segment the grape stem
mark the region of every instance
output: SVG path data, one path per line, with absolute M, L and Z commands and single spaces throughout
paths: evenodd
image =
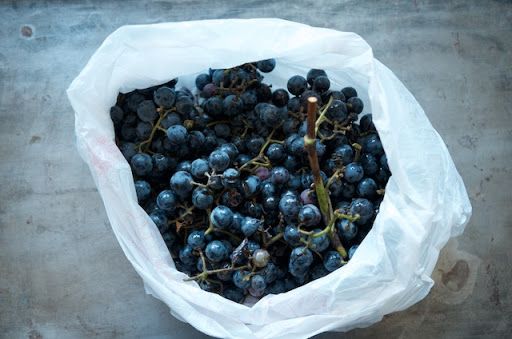
M 219 121 L 214 121 L 207 124 L 206 126 L 208 127 L 215 126 L 213 125 L 224 123 L 222 124 L 230 123 L 230 121 L 228 120 L 217 120 Z
M 328 180 L 326 185 L 326 189 L 328 190 L 336 178 L 343 174 L 342 173 L 344 169 L 344 167 L 337 169 L 333 174 Z
M 328 234 L 330 235 L 330 233 L 334 232 L 334 228 L 335 222 L 337 218 L 335 217 L 333 218 L 332 218 L 327 226 L 321 231 L 310 235 L 313 238 L 315 238 Z
M 247 170 L 246 166 L 247 167 L 251 165 L 256 165 L 266 167 L 270 166 L 270 162 L 269 161 L 264 155 L 264 153 L 266 149 L 272 142 L 277 143 L 283 143 L 283 141 L 276 140 L 272 138 L 277 129 L 282 125 L 280 123 L 279 125 L 273 128 L 271 132 L 268 136 L 266 141 L 261 148 L 258 154 L 253 158 L 240 167 L 239 170 Z M 260 162 L 263 161 L 265 162 Z
M 250 127 L 246 124 L 244 127 L 244 129 L 240 137 L 242 138 L 246 138 L 245 137 Z M 245 120 L 243 120 L 244 122 L 245 125 Z
M 326 190 L 324 186 L 322 178 L 320 174 L 320 169 L 317 152 L 316 151 L 316 131 L 315 126 L 317 106 L 317 98 L 313 97 L 308 97 L 307 124 L 307 133 L 304 137 L 305 148 L 308 154 L 309 161 L 312 172 L 316 194 L 325 223 L 328 224 L 332 217 L 332 210 L 330 200 Z
M 334 125 L 334 133 L 343 134 L 347 133 L 346 132 L 351 130 L 351 125 L 345 126 L 344 127 L 341 123 L 335 122 Z
M 317 135 L 320 137 L 320 142 L 327 141 L 334 139 L 339 132 L 333 131 L 333 134 L 329 136 L 325 136 L 321 133 L 318 131 Z
M 199 183 L 194 181 L 190 181 L 191 184 L 199 187 L 207 188 L 209 187 L 205 184 Z
M 210 219 L 211 209 L 208 209 L 207 212 L 209 223 L 209 225 L 204 234 L 207 235 L 213 232 L 216 232 L 228 235 L 230 237 L 234 240 L 238 242 L 241 242 L 241 239 L 237 236 L 228 231 L 222 229 L 216 228 L 215 228 Z
M 351 222 L 357 221 L 360 217 L 360 215 L 358 214 L 353 215 L 345 214 L 338 211 L 340 210 L 337 210 L 333 212 L 336 218 L 337 219 L 346 219 L 350 221 Z
M 213 231 L 214 229 L 214 227 L 210 219 L 211 209 L 207 209 L 207 214 L 209 222 L 209 225 L 207 229 L 206 229 L 204 234 L 207 235 Z
M 352 146 L 356 151 L 353 162 L 358 162 L 360 158 L 362 147 L 361 145 L 357 143 L 353 143 Z
M 315 127 L 315 133 L 318 133 L 318 130 L 321 124 L 325 121 L 327 121 L 332 124 L 332 122 L 326 117 L 326 113 L 329 107 L 332 103 L 333 99 L 332 95 L 329 100 L 322 110 L 321 111 L 319 116 L 314 125 Z M 308 100 L 308 119 L 309 117 L 309 98 Z
M 332 204 L 320 174 L 320 170 L 316 148 L 316 133 L 321 123 L 326 119 L 325 114 L 332 101 L 332 97 L 322 111 L 320 117 L 316 121 L 317 99 L 311 96 L 308 100 L 307 133 L 304 139 L 305 143 L 305 147 L 308 153 L 309 160 L 313 176 L 315 189 L 320 207 L 326 226 L 322 231 L 315 233 L 309 234 L 309 240 L 305 242 L 307 247 L 310 247 L 311 240 L 324 235 L 328 235 L 333 246 L 343 258 L 347 258 L 347 253 L 335 231 L 335 223 L 337 219 L 344 217 L 352 220 L 352 216 L 339 213 L 333 213 L 332 208 Z M 330 179 L 327 184 L 327 189 L 332 182 L 333 178 L 339 174 L 338 169 Z
M 193 209 L 194 211 L 195 206 L 188 207 L 184 206 L 181 208 L 185 209 L 185 212 L 184 212 L 179 216 L 175 219 L 169 221 L 168 224 L 172 224 L 178 222 L 176 221 L 182 220 L 188 215 L 192 214 Z
M 353 222 L 359 219 L 359 214 L 352 215 L 346 214 L 339 212 L 339 210 L 335 210 L 333 214 L 333 218 L 332 218 L 327 226 L 321 231 L 310 235 L 313 238 L 319 237 L 324 235 L 328 235 L 330 239 L 331 244 L 342 257 L 345 258 L 348 256 L 346 250 L 342 244 L 340 239 L 338 235 L 335 230 L 335 224 L 338 219 L 346 219 Z
M 209 278 L 207 279 L 206 280 L 206 281 L 220 286 L 220 290 L 222 294 L 224 287 L 221 281 L 220 281 L 213 279 Z
M 270 141 L 270 143 L 284 144 L 284 141 L 273 139 L 272 139 L 268 141 Z
M 269 247 L 269 246 L 283 238 L 284 234 L 285 233 L 278 233 L 278 234 L 272 237 L 265 245 L 265 247 Z
M 342 258 L 346 258 L 347 256 L 347 252 L 343 245 L 342 244 L 338 234 L 334 231 L 329 234 L 331 244 L 341 256 Z
M 342 213 L 337 210 L 334 213 L 333 217 L 328 225 L 321 231 L 317 233 L 312 234 L 311 237 L 315 238 L 326 234 L 329 236 L 331 244 L 342 257 L 343 258 L 347 258 L 347 252 L 342 243 L 339 236 L 336 231 L 335 228 L 336 221 L 339 219 L 346 219 L 352 222 L 359 219 L 359 214 L 351 215 Z
M 155 134 L 157 130 L 163 129 L 165 131 L 160 125 L 161 121 L 167 116 L 168 112 L 167 110 L 166 112 L 162 114 L 161 113 L 159 118 L 153 127 L 150 135 L 149 138 L 141 142 L 138 146 L 139 151 L 141 151 L 143 145 L 149 144 L 152 142 L 154 135 Z
M 343 246 L 339 237 L 335 230 L 336 219 L 345 218 L 351 221 L 359 219 L 359 215 L 355 216 L 344 214 L 336 210 L 333 214 L 331 200 L 324 185 L 320 172 L 320 166 L 318 162 L 318 156 L 316 152 L 316 135 L 318 128 L 325 118 L 325 114 L 332 101 L 332 96 L 322 111 L 318 120 L 316 118 L 317 100 L 314 96 L 308 99 L 308 110 L 307 133 L 304 137 L 304 144 L 308 155 L 314 182 L 316 194 L 322 215 L 327 226 L 319 232 L 310 234 L 310 238 L 306 243 L 309 248 L 312 239 L 323 236 L 328 235 L 333 246 L 343 258 L 347 258 L 347 252 Z M 327 184 L 332 184 L 332 181 Z M 333 175 L 331 179 L 335 176 Z
M 231 82 L 228 87 L 224 87 L 224 83 L 222 81 L 219 87 L 217 87 L 216 91 L 220 94 L 227 94 L 234 93 L 238 96 L 242 93 L 249 87 L 254 84 L 258 82 L 258 80 L 254 79 L 247 82 L 243 82 L 241 85 L 237 86 L 233 86 L 236 81 L 236 80 Z
M 315 189 L 320 207 L 326 226 L 322 231 L 315 233 L 309 234 L 310 238 L 306 243 L 306 247 L 310 247 L 311 239 L 325 235 L 329 235 L 330 241 L 333 246 L 343 258 L 347 258 L 347 253 L 335 231 L 335 223 L 338 218 L 342 217 L 340 213 L 333 214 L 331 201 L 321 178 L 319 164 L 316 149 L 316 136 L 318 129 L 322 122 L 326 119 L 325 115 L 332 102 L 332 96 L 323 109 L 318 120 L 316 119 L 317 99 L 313 97 L 308 98 L 307 125 L 307 133 L 304 139 L 305 143 L 305 147 L 308 153 L 309 160 L 313 176 Z M 327 184 L 328 189 L 335 177 L 340 174 L 338 169 L 329 180 Z
M 202 263 L 203 272 L 207 271 L 206 259 L 205 258 L 202 251 L 199 248 L 199 252 Z
M 225 268 L 221 269 L 209 270 L 204 270 L 205 265 L 204 267 L 203 265 L 203 272 L 196 275 L 195 276 L 184 279 L 184 281 L 203 280 L 207 279 L 208 276 L 212 274 L 220 273 L 245 269 L 249 267 L 250 266 L 244 265 L 244 266 Z

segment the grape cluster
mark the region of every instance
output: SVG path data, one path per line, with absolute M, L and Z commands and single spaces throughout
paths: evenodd
M 117 104 L 111 108 L 110 113 L 116 132 L 116 142 L 132 169 L 138 201 L 158 228 L 174 260 L 177 269 L 184 272 L 204 290 L 218 293 L 231 300 L 241 302 L 249 295 L 258 298 L 268 294 L 282 293 L 321 277 L 346 264 L 368 232 L 378 211 L 390 173 L 384 151 L 370 114 L 359 116 L 365 106 L 354 88 L 333 89 L 325 70 L 311 69 L 306 76 L 293 75 L 285 88 L 274 89 L 263 81 L 263 73 L 271 72 L 277 63 L 272 58 L 227 69 L 213 69 L 196 77 L 194 93 L 186 88 L 177 88 L 177 78 L 162 85 L 118 95 Z M 310 97 L 315 97 L 320 108 L 314 124 L 314 139 L 308 133 L 307 114 Z M 313 171 L 311 156 L 318 160 L 320 171 Z

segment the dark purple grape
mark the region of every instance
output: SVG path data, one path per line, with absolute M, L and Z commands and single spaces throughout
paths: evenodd
M 110 116 L 114 124 L 118 125 L 119 124 L 123 121 L 124 113 L 122 109 L 118 106 L 112 106 L 110 110 Z
M 326 113 L 326 115 L 329 119 L 337 121 L 343 121 L 347 118 L 348 114 L 347 107 L 343 101 L 339 100 L 333 100 Z
M 345 180 L 349 182 L 350 183 L 354 183 L 358 182 L 362 179 L 364 175 L 364 171 L 362 166 L 358 163 L 356 163 L 352 162 L 345 166 L 344 175 Z
M 280 119 L 277 108 L 272 104 L 264 103 L 260 103 L 255 106 L 255 112 L 264 124 L 269 127 L 275 127 L 280 121 Z
M 283 144 L 274 143 L 269 145 L 266 151 L 266 155 L 272 163 L 278 163 L 282 161 L 283 161 L 286 156 L 286 154 Z
M 359 123 L 361 131 L 363 132 L 367 132 L 374 131 L 376 130 L 372 120 L 372 114 L 366 114 L 362 116 Z
M 175 104 L 176 96 L 174 89 L 167 87 L 164 86 L 159 88 L 154 92 L 153 99 L 156 104 L 157 105 L 164 108 L 169 109 Z
M 313 90 L 314 90 L 318 93 L 325 93 L 330 87 L 330 82 L 327 76 L 320 75 L 315 78 L 313 84 Z
M 135 92 L 130 92 L 132 93 L 127 94 L 125 104 L 127 110 L 131 112 L 137 112 L 137 109 L 139 105 L 143 100 L 144 102 L 144 96 L 139 93 Z
M 235 95 L 229 95 L 223 100 L 224 114 L 227 116 L 232 117 L 241 113 L 244 104 L 243 104 L 242 100 Z
M 301 110 L 301 101 L 300 97 L 291 97 L 288 102 L 287 107 L 289 111 L 297 113 L 298 112 Z
M 287 91 L 283 89 L 278 89 L 273 92 L 272 97 L 272 102 L 275 106 L 280 107 L 285 107 L 287 104 L 289 100 L 289 95 Z
M 157 118 L 158 114 L 156 111 L 156 108 L 152 100 L 144 100 L 138 105 L 137 110 L 137 116 L 143 121 L 148 122 L 152 122 Z
M 243 108 L 246 110 L 250 110 L 254 108 L 258 102 L 258 98 L 257 94 L 255 90 L 251 90 L 243 93 L 240 98 L 243 104 Z
M 371 178 L 363 178 L 358 184 L 357 189 L 357 193 L 360 197 L 365 198 L 371 199 L 375 197 L 378 193 L 376 192 L 378 188 L 376 182 Z
M 287 85 L 288 91 L 292 94 L 296 96 L 298 96 L 302 94 L 307 88 L 307 80 L 303 77 L 299 75 L 294 75 L 288 80 Z
M 361 155 L 361 157 L 360 161 L 364 171 L 365 175 L 369 176 L 373 176 L 374 175 L 378 172 L 379 168 L 379 164 L 374 156 L 366 153 Z
M 207 113 L 213 117 L 217 117 L 220 116 L 223 112 L 224 108 L 224 104 L 222 99 L 216 96 L 215 96 L 208 99 L 204 102 L 204 109 Z
M 135 130 L 136 132 L 137 138 L 140 140 L 144 140 L 148 139 L 151 134 L 152 130 L 152 124 L 148 122 L 140 121 L 137 125 Z
M 179 97 L 179 95 L 176 100 L 176 108 L 177 112 L 183 115 L 189 115 L 194 109 L 194 103 L 192 98 L 188 96 L 183 96 Z
M 258 69 L 262 72 L 267 73 L 271 72 L 275 67 L 276 63 L 275 59 L 265 59 L 267 60 L 262 60 L 257 62 L 256 65 Z
M 208 74 L 200 74 L 196 77 L 195 82 L 195 84 L 198 89 L 198 90 L 202 91 L 207 84 L 211 83 L 212 80 L 210 75 Z
M 361 99 L 357 97 L 352 97 L 347 100 L 347 104 L 346 105 L 349 111 L 349 112 L 353 112 L 357 114 L 361 113 L 364 107 L 364 105 Z
M 205 85 L 201 93 L 201 96 L 205 98 L 210 98 L 217 94 L 217 87 L 215 84 L 211 83 Z
M 256 94 L 259 102 L 267 102 L 271 100 L 272 98 L 272 92 L 269 86 L 265 84 L 261 83 L 256 89 Z
M 327 76 L 326 72 L 324 70 L 320 69 L 311 69 L 307 74 L 307 81 L 311 87 L 312 85 L 313 87 L 314 83 L 315 79 L 320 76 Z
M 346 87 L 341 90 L 341 91 L 347 100 L 351 98 L 352 97 L 357 97 L 358 93 L 357 92 L 354 88 L 350 87 Z

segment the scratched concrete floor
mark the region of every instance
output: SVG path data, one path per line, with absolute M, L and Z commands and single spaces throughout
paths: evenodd
M 474 209 L 474 215 L 464 234 L 444 248 L 434 275 L 436 285 L 425 300 L 405 311 L 387 316 L 380 324 L 346 333 L 347 338 L 385 337 L 390 338 L 501 338 L 512 332 L 511 252 L 512 228 L 512 196 L 510 192 L 512 169 L 512 4 L 508 1 L 384 1 L 379 4 L 369 1 L 296 0 L 292 2 L 262 1 L 183 1 L 126 1 L 125 2 L 76 1 L 1 1 L 0 10 L 0 338 L 72 338 L 155 337 L 194 338 L 205 337 L 190 326 L 173 319 L 165 305 L 144 293 L 141 280 L 125 258 L 111 231 L 102 203 L 85 165 L 76 153 L 73 142 L 73 113 L 65 95 L 65 89 L 108 34 L 123 24 L 214 18 L 280 17 L 306 23 L 359 33 L 372 45 L 376 56 L 394 71 L 416 97 L 447 144 L 467 186 Z M 340 338 L 342 334 L 321 334 L 317 338 Z

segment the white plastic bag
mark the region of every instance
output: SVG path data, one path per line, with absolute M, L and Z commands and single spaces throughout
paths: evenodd
M 127 257 L 145 282 L 146 290 L 169 306 L 173 315 L 212 336 L 236 338 L 301 338 L 332 330 L 342 331 L 372 325 L 388 313 L 405 309 L 425 297 L 434 283 L 430 277 L 441 249 L 451 236 L 460 235 L 471 214 L 471 207 L 462 181 L 441 138 L 433 128 L 416 100 L 392 72 L 374 58 L 370 46 L 356 34 L 314 27 L 277 19 L 199 21 L 122 27 L 108 37 L 68 89 L 68 96 L 75 111 L 77 145 L 81 155 L 89 166 L 104 203 L 113 230 Z M 185 275 L 175 269 L 169 253 L 156 227 L 137 202 L 130 167 L 114 143 L 114 132 L 108 109 L 116 102 L 117 93 L 152 86 L 179 76 L 179 85 L 192 87 L 195 75 L 209 68 L 224 68 L 271 57 L 277 58 L 277 68 L 264 79 L 276 87 L 286 87 L 287 78 L 295 74 L 305 74 L 311 68 L 326 69 L 333 88 L 355 86 L 366 105 L 365 112 L 371 112 L 387 154 L 392 176 L 387 184 L 385 197 L 374 225 L 349 264 L 323 278 L 283 294 L 267 296 L 251 307 L 234 303 L 218 295 L 202 291 L 195 282 L 184 282 Z

